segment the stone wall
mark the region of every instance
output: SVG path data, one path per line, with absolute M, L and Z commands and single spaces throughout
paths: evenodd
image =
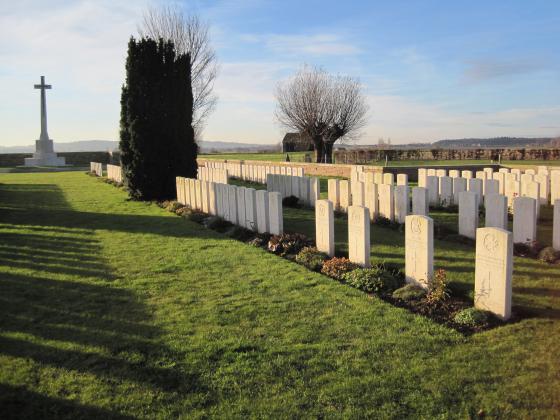
M 334 152 L 334 159 L 337 164 L 373 164 L 377 162 L 383 164 L 387 155 L 389 161 L 404 160 L 498 160 L 501 155 L 501 160 L 555 160 L 560 159 L 560 149 L 546 148 L 541 149 L 434 149 L 430 150 L 426 149 L 410 150 L 386 149 L 338 150 Z
M 120 162 L 113 160 L 118 159 L 118 155 L 113 155 L 108 152 L 62 152 L 57 154 L 57 155 L 66 159 L 66 164 L 71 165 L 89 167 L 89 163 L 93 161 L 96 162 L 100 162 L 104 164 L 110 163 L 114 163 L 118 164 Z M 24 158 L 32 157 L 32 153 L 10 153 L 6 154 L 0 154 L 0 167 L 10 167 L 24 165 Z

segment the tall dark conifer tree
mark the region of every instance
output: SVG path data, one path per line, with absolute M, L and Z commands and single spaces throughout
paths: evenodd
M 126 82 L 122 89 L 121 104 L 120 145 L 124 182 L 131 196 L 139 200 L 169 199 L 175 197 L 175 176 L 196 177 L 197 167 L 196 161 L 197 151 L 192 125 L 193 105 L 190 60 L 188 55 L 177 55 L 172 42 L 160 40 L 156 41 L 149 39 L 136 40 L 132 37 L 128 46 L 128 55 L 126 63 Z

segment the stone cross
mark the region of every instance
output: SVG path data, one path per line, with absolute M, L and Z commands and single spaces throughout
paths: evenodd
M 45 84 L 45 77 L 41 76 L 41 84 L 35 84 L 33 88 L 41 90 L 41 129 L 40 140 L 44 141 L 49 140 L 49 136 L 47 130 L 47 122 L 46 99 L 46 94 L 45 89 L 52 89 L 52 86 Z

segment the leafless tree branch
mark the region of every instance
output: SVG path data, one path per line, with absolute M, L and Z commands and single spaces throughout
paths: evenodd
M 337 140 L 358 138 L 361 129 L 365 126 L 368 106 L 360 84 L 356 79 L 344 76 L 333 76 L 318 68 L 304 66 L 294 77 L 278 85 L 276 92 L 276 100 L 277 104 L 275 116 L 279 123 L 286 127 L 307 135 L 312 139 L 315 147 L 317 162 L 332 162 L 332 147 Z
M 208 24 L 201 21 L 197 15 L 186 15 L 176 6 L 163 6 L 158 8 L 150 8 L 144 14 L 142 22 L 138 27 L 139 36 L 157 39 L 161 38 L 173 41 L 177 52 L 182 54 L 189 53 L 191 58 L 191 72 L 193 96 L 193 128 L 198 139 L 208 117 L 214 109 L 217 102 L 217 97 L 214 93 L 214 83 L 218 73 L 217 57 L 211 45 Z

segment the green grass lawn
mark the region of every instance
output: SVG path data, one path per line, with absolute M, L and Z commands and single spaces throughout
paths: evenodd
M 127 201 L 125 192 L 82 173 L 0 174 L 0 418 L 29 417 L 56 418 L 139 418 L 276 417 L 473 418 L 481 411 L 492 418 L 560 418 L 560 267 L 516 257 L 514 281 L 514 311 L 524 315 L 520 321 L 468 337 L 254 247 L 234 241 L 147 203 Z M 436 266 L 448 269 L 454 290 L 472 291 L 474 249 L 465 245 L 436 241 Z M 372 226 L 372 260 L 403 263 L 402 232 Z M 313 234 L 312 211 L 285 209 L 285 229 Z M 339 251 L 345 251 L 346 224 L 344 218 L 336 218 L 336 240 Z
M 489 160 L 428 160 L 424 161 L 420 160 L 404 160 L 400 161 L 388 161 L 388 167 L 413 166 L 421 167 L 434 166 L 453 166 L 476 165 L 483 165 L 493 163 Z M 286 153 L 226 153 L 224 154 L 207 154 L 199 155 L 200 158 L 211 159 L 245 160 L 270 161 L 285 161 Z M 508 166 L 536 166 L 541 165 L 552 166 L 556 166 L 560 165 L 560 161 L 539 161 L 535 160 L 517 161 L 507 161 L 503 160 L 501 165 Z M 292 162 L 304 162 L 304 152 L 297 152 L 295 153 L 288 153 Z M 381 160 L 377 162 L 370 162 L 369 165 L 376 166 L 385 166 L 385 161 Z

